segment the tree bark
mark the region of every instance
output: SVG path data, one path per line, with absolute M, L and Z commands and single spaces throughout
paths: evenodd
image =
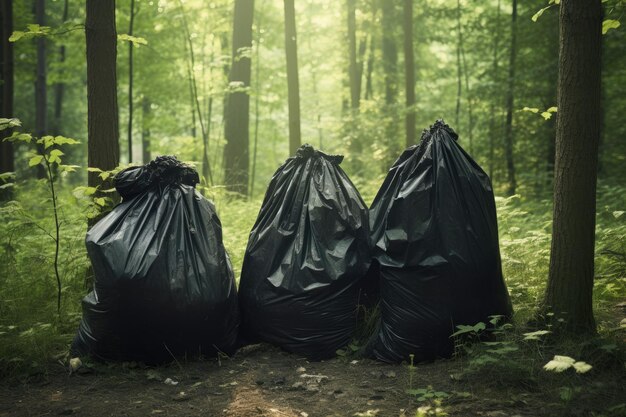
M 404 46 L 405 78 L 405 95 L 406 113 L 405 117 L 406 143 L 407 147 L 416 143 L 416 116 L 414 107 L 415 103 L 415 74 L 414 63 L 413 40 L 413 0 L 404 0 Z
M 507 166 L 507 176 L 508 184 L 506 193 L 510 196 L 515 194 L 517 186 L 513 153 L 513 147 L 514 137 L 512 124 L 514 105 L 514 90 L 515 64 L 517 48 L 516 42 L 517 32 L 517 0 L 513 0 L 512 5 L 511 36 L 510 56 L 509 67 L 506 109 L 505 140 L 505 154 Z
M 558 111 L 556 143 L 553 224 L 549 276 L 543 310 L 553 312 L 557 318 L 565 319 L 561 329 L 574 335 L 596 332 L 592 306 L 592 297 L 594 273 L 594 253 L 597 167 L 601 119 L 600 107 L 601 87 L 601 39 L 602 9 L 600 0 L 561 0 L 559 18 L 560 25 L 558 95 L 557 101 Z
M 36 41 L 37 61 L 35 87 L 35 110 L 36 114 L 35 121 L 35 136 L 40 137 L 45 136 L 48 132 L 47 109 L 47 86 L 46 39 L 40 36 Z M 45 0 L 36 0 L 35 7 L 36 23 L 42 26 L 45 26 Z M 37 165 L 37 177 L 41 179 L 46 177 L 46 172 L 43 164 Z
M 55 136 L 61 134 L 62 128 L 62 113 L 63 101 L 65 90 L 65 83 L 61 81 L 55 84 L 54 103 L 54 126 L 53 133 Z M 59 48 L 59 62 L 63 67 L 66 57 L 66 48 L 63 43 Z M 62 19 L 62 23 L 65 23 L 68 19 L 69 0 L 65 0 L 64 5 Z
M 231 87 L 237 84 L 237 91 L 230 91 L 227 97 L 225 126 L 224 131 L 226 142 L 224 149 L 224 169 L 226 189 L 233 191 L 245 196 L 248 190 L 249 174 L 249 103 L 250 99 L 249 92 L 251 73 L 251 61 L 249 53 L 241 57 L 241 48 L 252 48 L 252 28 L 254 9 L 254 0 L 235 0 L 234 9 L 232 47 L 232 58 L 229 76 L 229 83 Z
M 300 115 L 299 88 L 297 53 L 297 37 L 295 15 L 294 0 L 284 0 L 285 30 L 285 43 L 287 67 L 289 115 L 289 143 L 290 155 L 294 155 L 301 144 Z
M 14 70 L 13 43 L 7 41 L 13 31 L 13 22 L 12 1 L 0 1 L 0 21 L 3 25 L 0 29 L 0 34 L 2 38 L 0 41 L 0 101 L 0 117 L 9 118 L 14 117 L 14 111 L 13 107 L 14 97 Z M 2 139 L 11 135 L 11 128 L 0 132 L 0 173 L 7 172 L 14 172 L 15 168 L 14 163 L 14 157 L 13 144 L 9 142 L 3 142 Z M 12 194 L 9 187 L 3 191 L 0 191 L 0 200 L 8 200 L 12 198 Z
M 460 0 L 457 0 L 457 46 L 456 50 L 457 64 L 457 94 L 456 98 L 455 121 L 455 129 L 459 130 L 460 128 L 459 123 L 460 117 L 460 113 L 462 90 L 462 76 L 461 53 L 461 41 L 462 37 L 461 26 L 461 11 Z
M 129 112 L 127 140 L 128 140 L 128 161 L 129 163 L 133 162 L 132 130 L 133 120 L 133 43 L 129 41 L 129 54 L 128 58 L 129 72 L 128 101 L 128 112 Z M 130 5 L 130 15 L 129 30 L 128 35 L 133 36 L 133 30 L 135 14 L 135 0 L 131 0 Z
M 115 1 L 86 0 L 86 22 L 85 26 L 86 38 L 87 83 L 88 125 L 88 166 L 110 171 L 119 164 L 119 132 L 116 71 L 116 50 L 117 38 L 115 22 Z M 88 178 L 89 186 L 95 187 L 101 184 L 101 180 L 97 173 L 90 172 Z
M 150 121 L 151 105 L 150 100 L 145 96 L 143 96 L 142 101 L 142 161 L 144 165 L 151 161 L 150 138 L 151 134 L 150 127 L 151 119 Z

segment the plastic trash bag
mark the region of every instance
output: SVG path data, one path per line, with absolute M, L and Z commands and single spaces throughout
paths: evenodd
M 178 355 L 212 355 L 219 351 L 231 353 L 235 346 L 239 325 L 238 302 L 232 267 L 222 242 L 222 227 L 213 205 L 194 189 L 199 177 L 195 170 L 177 161 L 175 157 L 163 156 L 145 166 L 128 168 L 115 176 L 114 183 L 124 201 L 89 230 L 86 237 L 87 251 L 93 266 L 95 278 L 94 290 L 83 299 L 83 318 L 72 346 L 73 356 L 90 355 L 99 359 L 129 360 L 157 363 L 169 360 Z
M 359 285 L 370 264 L 368 211 L 358 192 L 339 165 L 344 157 L 327 155 L 314 149 L 309 145 L 304 145 L 278 169 L 272 178 L 255 224 L 251 232 L 243 263 L 239 289 L 243 332 L 248 341 L 265 341 L 314 360 L 318 360 L 335 356 L 337 350 L 347 345 L 353 336 L 359 292 Z
M 508 292 L 502 275 L 495 202 L 491 183 L 487 175 L 457 143 L 458 136 L 450 127 L 439 120 L 429 130 L 424 131 L 420 144 L 409 147 L 392 166 L 371 207 L 370 212 L 374 257 L 380 265 L 381 287 L 381 324 L 369 349 L 377 359 L 389 362 L 399 362 L 414 354 L 417 361 L 449 356 L 454 348 L 450 336 L 458 325 L 488 322 L 490 315 L 510 316 L 512 311 Z

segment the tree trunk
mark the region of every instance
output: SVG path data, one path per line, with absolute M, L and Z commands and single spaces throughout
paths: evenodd
M 129 47 L 129 54 L 128 58 L 129 72 L 128 101 L 128 110 L 129 114 L 128 125 L 128 161 L 129 163 L 133 162 L 132 132 L 133 118 L 133 43 L 128 41 Z M 131 0 L 130 5 L 130 15 L 129 30 L 128 35 L 133 36 L 133 30 L 135 14 L 135 0 Z
M 150 138 L 151 133 L 150 128 L 151 119 L 150 121 L 151 105 L 150 100 L 145 96 L 143 96 L 142 101 L 142 161 L 144 165 L 151 161 Z
M 514 105 L 514 89 L 515 67 L 516 51 L 517 21 L 517 0 L 513 0 L 512 5 L 511 36 L 510 59 L 509 66 L 508 83 L 506 105 L 505 143 L 505 154 L 507 166 L 507 175 L 508 185 L 506 193 L 510 196 L 515 194 L 517 186 L 515 175 L 515 169 L 513 155 L 513 129 L 512 124 Z
M 12 1 L 0 1 L 0 21 L 2 24 L 0 31 L 1 38 L 0 43 L 0 109 L 1 113 L 0 117 L 9 118 L 14 116 L 13 102 L 14 96 L 14 72 L 13 43 L 7 41 L 13 31 L 13 24 Z M 14 153 L 12 143 L 2 141 L 3 138 L 11 135 L 11 128 L 0 132 L 0 173 L 7 172 L 14 172 Z M 0 191 L 0 200 L 8 200 L 12 198 L 12 194 L 9 187 L 3 191 Z
M 396 26 L 394 1 L 382 0 L 382 43 L 383 67 L 385 90 L 385 104 L 390 105 L 395 104 L 397 95 L 397 49 L 394 35 Z
M 351 104 L 351 108 L 354 110 L 358 110 L 360 102 L 359 92 L 360 78 L 358 78 L 357 60 L 356 31 L 356 19 L 355 15 L 356 9 L 356 0 L 347 0 L 347 17 L 349 64 L 349 81 Z
M 119 164 L 119 135 L 118 108 L 116 90 L 116 50 L 117 38 L 115 22 L 115 1 L 86 0 L 86 28 L 87 91 L 88 117 L 88 166 L 110 171 Z M 101 180 L 97 173 L 90 172 L 88 178 L 89 186 L 94 187 L 100 184 Z
M 254 9 L 254 0 L 235 0 L 234 9 L 232 47 L 232 59 L 229 77 L 230 86 L 236 86 L 237 91 L 230 91 L 227 96 L 225 125 L 224 132 L 226 143 L 224 149 L 224 167 L 225 183 L 228 190 L 233 191 L 245 196 L 247 192 L 249 171 L 249 103 L 250 99 L 248 90 L 250 86 L 251 72 L 251 61 L 249 54 L 241 57 L 241 48 L 252 48 L 252 28 Z
M 367 100 L 372 99 L 373 95 L 372 77 L 374 65 L 375 43 L 375 38 L 374 34 L 371 34 L 369 42 L 369 49 L 366 69 L 365 84 L 365 99 Z
M 414 107 L 415 103 L 415 74 L 414 63 L 413 40 L 413 0 L 404 0 L 404 41 L 405 83 L 406 113 L 405 119 L 406 137 L 406 147 L 410 146 L 416 143 L 416 116 Z
M 496 107 L 493 101 L 497 101 L 499 89 L 497 88 L 499 80 L 498 59 L 498 42 L 500 35 L 500 26 L 501 0 L 498 0 L 496 19 L 496 25 L 493 36 L 494 41 L 493 44 L 493 83 L 496 88 L 494 88 L 494 93 L 495 97 L 492 98 L 490 105 L 490 116 L 489 139 L 489 170 L 488 174 L 493 183 L 495 146 L 496 124 Z
M 252 164 L 252 168 L 250 184 L 250 197 L 254 197 L 254 186 L 256 173 L 257 157 L 258 139 L 260 116 L 259 112 L 260 94 L 260 51 L 261 29 L 261 19 L 259 18 L 256 25 L 255 58 L 255 95 L 254 112 L 255 116 L 254 125 L 253 151 Z M 315 89 L 315 77 L 313 80 Z
M 294 0 L 284 0 L 285 32 L 285 43 L 287 67 L 289 115 L 289 143 L 290 155 L 294 155 L 301 144 L 300 116 L 299 87 L 297 52 L 296 24 L 295 17 Z
M 462 77 L 461 54 L 461 41 L 462 37 L 461 28 L 461 11 L 460 0 L 457 0 L 457 46 L 456 50 L 457 64 L 457 94 L 456 99 L 455 122 L 455 129 L 459 130 L 460 128 L 459 123 L 460 117 L 460 113 L 462 90 Z
M 47 116 L 47 89 L 46 80 L 47 76 L 46 53 L 46 39 L 43 37 L 38 37 L 36 43 L 37 59 L 35 89 L 35 109 L 36 113 L 35 130 L 35 136 L 40 137 L 44 136 L 48 133 Z M 45 0 L 36 0 L 35 7 L 36 23 L 42 26 L 45 26 Z M 46 177 L 45 167 L 41 164 L 37 166 L 37 177 L 41 179 Z
M 65 82 L 57 82 L 55 85 L 54 110 L 54 124 L 53 135 L 61 135 L 62 127 L 62 108 L 65 89 Z M 62 68 L 66 58 L 66 49 L 64 44 L 59 47 L 59 62 Z M 62 19 L 62 23 L 65 23 L 68 19 L 69 0 L 65 0 L 64 5 Z
M 549 275 L 543 312 L 552 311 L 556 317 L 565 319 L 562 329 L 574 335 L 595 333 L 595 325 L 592 307 L 592 297 L 594 273 L 594 254 L 597 162 L 601 120 L 600 107 L 601 83 L 601 39 L 602 9 L 600 0 L 561 0 L 559 16 L 560 32 L 558 97 L 557 101 L 558 111 L 556 145 L 553 226 Z

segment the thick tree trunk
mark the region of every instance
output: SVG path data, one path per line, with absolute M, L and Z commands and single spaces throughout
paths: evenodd
M 47 75 L 46 52 L 46 39 L 43 37 L 39 37 L 36 42 L 37 58 L 35 89 L 35 110 L 36 114 L 35 129 L 35 136 L 42 137 L 48 133 L 47 112 L 47 87 L 46 82 Z M 45 26 L 45 0 L 36 0 L 35 7 L 36 23 L 42 26 Z M 46 178 L 46 173 L 45 168 L 41 164 L 37 166 L 37 178 Z
M 414 63 L 413 40 L 413 0 L 404 0 L 404 50 L 405 72 L 405 94 L 406 114 L 405 118 L 406 140 L 406 147 L 410 146 L 416 143 L 416 116 L 414 107 L 415 103 L 415 74 Z
M 65 82 L 58 82 L 55 84 L 54 101 L 54 126 L 53 131 L 54 135 L 61 135 L 62 129 L 62 114 L 63 100 L 65 92 Z M 64 44 L 59 47 L 59 62 L 63 67 L 66 57 L 66 48 Z M 62 19 L 62 23 L 65 23 L 68 19 L 69 0 L 65 0 L 64 5 Z
M 128 99 L 128 110 L 129 114 L 127 138 L 128 142 L 128 161 L 129 163 L 133 162 L 132 130 L 133 122 L 133 43 L 129 41 L 129 54 L 128 58 L 129 72 Z M 131 37 L 133 34 L 135 11 L 135 0 L 131 0 L 130 5 L 130 14 L 129 31 L 128 33 Z
M 510 196 L 515 194 L 517 186 L 513 154 L 513 143 L 514 139 L 512 122 L 514 107 L 514 89 L 516 50 L 517 24 L 517 0 L 513 0 L 512 5 L 511 36 L 510 56 L 508 80 L 506 107 L 505 142 L 505 154 L 507 166 L 507 175 L 508 185 L 506 193 Z
M 356 0 L 347 0 L 347 22 L 348 36 L 349 76 L 350 98 L 351 108 L 356 111 L 359 107 L 360 95 L 359 89 L 360 79 L 358 75 L 357 62 L 356 19 L 355 15 L 356 11 Z
M 151 119 L 150 121 L 151 105 L 150 101 L 145 95 L 142 99 L 142 161 L 144 165 L 151 161 L 150 138 L 151 134 L 150 127 Z
M 284 0 L 285 32 L 285 41 L 287 68 L 288 87 L 289 119 L 289 143 L 290 155 L 294 155 L 301 144 L 300 115 L 299 88 L 297 53 L 297 42 L 294 0 Z
M 594 252 L 597 166 L 601 118 L 600 110 L 601 80 L 601 39 L 602 9 L 600 0 L 562 0 L 560 6 L 560 41 L 559 58 L 558 111 L 556 141 L 554 209 L 550 267 L 543 312 L 552 311 L 556 317 L 565 319 L 563 329 L 575 335 L 595 332 L 595 324 L 592 307 L 592 297 L 594 273 Z
M 248 91 L 235 91 L 229 93 L 227 97 L 225 126 L 224 131 L 226 142 L 224 150 L 224 165 L 225 183 L 228 190 L 233 191 L 246 196 L 249 178 L 249 103 L 250 99 Z M 251 60 L 248 53 L 245 57 L 240 56 L 240 48 L 252 48 L 252 28 L 254 9 L 254 0 L 235 0 L 234 9 L 232 46 L 232 59 L 229 77 L 230 86 L 237 85 L 238 89 L 249 89 L 251 74 Z
M 85 27 L 86 39 L 87 77 L 88 131 L 88 166 L 108 170 L 115 168 L 119 163 L 119 132 L 118 109 L 116 89 L 116 50 L 117 38 L 115 22 L 115 1 L 86 0 L 86 22 Z M 97 173 L 89 172 L 89 186 L 96 187 L 102 182 Z
M 13 43 L 9 42 L 8 40 L 13 30 L 13 24 L 12 1 L 0 1 L 0 21 L 2 25 L 0 29 L 0 34 L 2 38 L 0 41 L 0 86 L 0 117 L 7 118 L 14 117 L 13 101 L 14 99 L 14 72 Z M 7 172 L 14 172 L 14 153 L 12 143 L 2 141 L 3 138 L 11 135 L 11 129 L 0 131 L 0 173 Z M 0 200 L 11 200 L 12 194 L 9 187 L 4 191 L 0 191 Z

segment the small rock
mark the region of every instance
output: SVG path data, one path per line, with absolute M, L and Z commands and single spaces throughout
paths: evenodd
M 165 384 L 168 385 L 174 386 L 178 385 L 179 382 L 172 379 L 168 377 L 164 381 Z
M 302 373 L 306 372 L 306 369 L 304 367 L 300 367 L 296 369 L 296 372 L 301 373 Z
M 172 397 L 172 400 L 180 402 L 189 400 L 190 398 L 185 392 L 181 391 L 176 396 Z
M 302 412 L 301 411 L 300 416 L 304 417 L 308 417 L 309 416 L 308 413 L 304 412 Z
M 353 360 L 349 363 L 352 365 L 354 365 L 358 364 L 359 361 L 357 360 Z

